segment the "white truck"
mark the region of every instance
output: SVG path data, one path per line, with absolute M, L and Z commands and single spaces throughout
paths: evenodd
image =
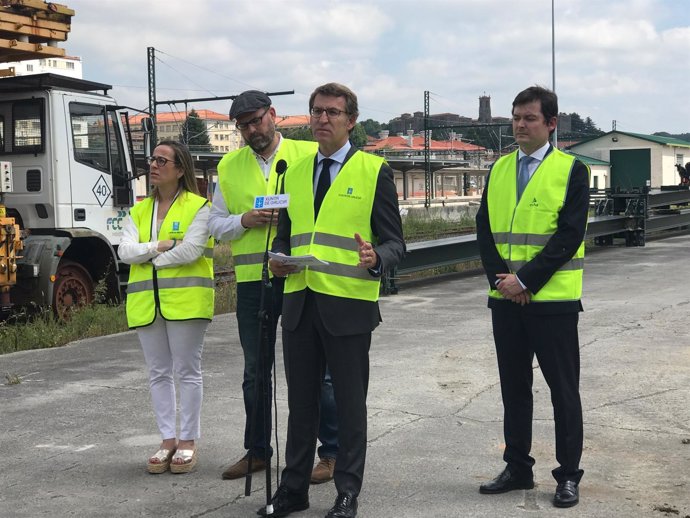
M 0 194 L 0 225 L 4 229 L 0 241 L 0 287 L 3 291 L 0 305 L 4 311 L 15 305 L 51 306 L 58 316 L 65 316 L 74 306 L 90 303 L 94 297 L 94 288 L 100 283 L 105 300 L 120 301 L 120 283 L 125 272 L 121 270 L 116 253 L 122 231 L 122 223 L 134 201 L 133 187 L 134 157 L 126 114 L 107 93 L 110 85 L 51 74 L 0 78 L 0 159 L 4 182 Z M 22 241 L 14 234 L 17 227 L 21 230 Z M 2 267 L 7 277 L 2 278 Z

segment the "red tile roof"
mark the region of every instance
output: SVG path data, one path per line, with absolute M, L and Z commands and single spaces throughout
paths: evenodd
M 187 115 L 190 112 L 179 111 L 174 112 L 158 112 L 156 115 L 156 120 L 158 123 L 165 122 L 176 122 L 183 123 Z M 219 120 L 228 121 L 230 120 L 228 115 L 218 113 L 211 110 L 201 109 L 203 110 L 195 110 L 201 120 Z M 140 123 L 143 118 L 149 116 L 146 114 L 137 114 L 129 117 L 130 123 Z
M 310 119 L 309 115 L 288 115 L 286 116 L 276 116 L 276 127 L 281 128 L 304 127 L 308 127 L 310 124 Z
M 384 139 L 376 139 L 367 143 L 364 148 L 367 151 L 377 151 L 382 150 L 399 151 L 420 150 L 424 150 L 424 138 L 421 136 L 412 136 L 412 145 L 410 145 L 409 137 L 403 136 L 391 136 Z M 430 151 L 486 151 L 484 147 L 460 141 L 442 141 L 430 140 Z

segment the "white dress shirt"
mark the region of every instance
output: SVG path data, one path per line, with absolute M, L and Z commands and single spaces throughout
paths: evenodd
M 349 139 L 344 146 L 330 156 L 328 157 L 324 156 L 319 150 L 317 154 L 317 163 L 316 174 L 314 175 L 313 192 L 315 194 L 321 172 L 323 168 L 323 160 L 327 158 L 331 159 L 333 161 L 329 169 L 331 181 L 330 183 L 332 184 L 343 165 L 345 158 L 351 147 Z

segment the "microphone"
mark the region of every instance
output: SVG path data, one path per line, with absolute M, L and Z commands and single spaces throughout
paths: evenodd
M 271 218 L 267 227 L 266 242 L 262 264 L 260 305 L 259 318 L 261 322 L 260 334 L 261 352 L 260 356 L 263 360 L 263 368 L 268 370 L 263 372 L 263 383 L 267 384 L 271 369 L 270 357 L 266 351 L 268 346 L 265 342 L 269 335 L 268 323 L 272 316 L 272 300 L 266 308 L 267 289 L 272 287 L 268 266 L 270 241 L 275 208 L 271 208 Z M 268 516 L 273 515 L 273 507 L 271 503 L 271 479 L 270 458 L 268 458 L 268 449 L 266 449 L 266 456 L 264 460 L 266 464 L 266 512 Z M 264 411 L 269 413 L 269 415 L 264 415 L 264 434 L 270 444 L 270 427 L 269 420 L 270 414 L 270 388 L 264 386 L 264 396 L 269 400 L 264 403 Z M 274 196 L 277 195 L 281 177 L 287 169 L 288 165 L 284 159 L 280 159 L 275 165 L 276 179 Z M 249 496 L 251 492 L 252 470 L 252 458 L 250 455 L 245 478 L 245 496 Z M 250 435 L 253 436 L 255 420 L 252 418 L 250 426 Z M 257 362 L 257 380 L 260 378 L 258 374 L 261 362 Z M 257 389 L 254 395 L 256 399 L 259 393 Z M 253 408 L 256 412 L 256 404 Z
M 286 171 L 288 166 L 287 162 L 283 159 L 281 159 L 277 162 L 275 171 L 278 176 L 282 175 Z
M 277 194 L 280 181 L 280 177 L 285 173 L 288 167 L 286 160 L 280 159 L 276 164 L 275 172 L 277 176 L 275 190 L 274 194 Z M 279 189 L 282 193 L 283 188 Z M 284 180 L 283 185 L 284 187 Z

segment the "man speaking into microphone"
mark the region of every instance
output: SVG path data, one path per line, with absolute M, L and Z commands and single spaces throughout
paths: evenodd
M 272 500 L 272 510 L 260 509 L 259 514 L 280 517 L 308 508 L 309 472 L 314 453 L 319 407 L 320 381 L 327 364 L 330 370 L 337 408 L 339 450 L 336 458 L 334 479 L 338 495 L 326 518 L 352 518 L 356 516 L 364 471 L 367 441 L 367 414 L 366 401 L 369 377 L 369 352 L 372 332 L 380 322 L 378 302 L 381 274 L 401 261 L 405 248 L 393 172 L 383 158 L 357 150 L 348 139 L 359 114 L 356 94 L 344 85 L 329 83 L 316 88 L 309 99 L 311 131 L 319 144 L 318 151 L 291 165 L 285 175 L 284 190 L 290 197 L 290 207 L 281 210 L 273 251 L 292 256 L 311 255 L 328 263 L 299 269 L 274 258 L 268 263 L 275 276 L 286 276 L 282 324 L 284 359 L 286 367 L 289 412 L 285 462 L 280 485 Z M 384 509 L 369 515 L 388 516 Z
M 218 240 L 231 242 L 237 286 L 237 320 L 244 361 L 244 369 L 242 386 L 245 411 L 245 431 L 242 457 L 223 472 L 222 479 L 238 479 L 249 473 L 266 469 L 265 458 L 271 458 L 270 438 L 264 434 L 264 398 L 256 397 L 257 369 L 260 357 L 260 333 L 259 316 L 262 285 L 261 279 L 263 259 L 268 236 L 269 223 L 272 217 L 277 218 L 277 211 L 254 209 L 255 197 L 276 194 L 279 175 L 275 172 L 280 163 L 282 171 L 303 156 L 316 151 L 316 143 L 284 139 L 275 129 L 276 113 L 268 96 L 261 91 L 247 90 L 235 98 L 229 113 L 247 146 L 224 155 L 218 166 L 218 182 L 209 219 L 210 232 Z M 274 279 L 266 295 L 267 309 L 273 318 L 270 324 L 270 350 L 272 364 L 276 335 L 276 328 L 282 305 L 283 279 Z M 264 370 L 270 377 L 270 367 Z M 271 229 L 276 228 L 274 219 Z

